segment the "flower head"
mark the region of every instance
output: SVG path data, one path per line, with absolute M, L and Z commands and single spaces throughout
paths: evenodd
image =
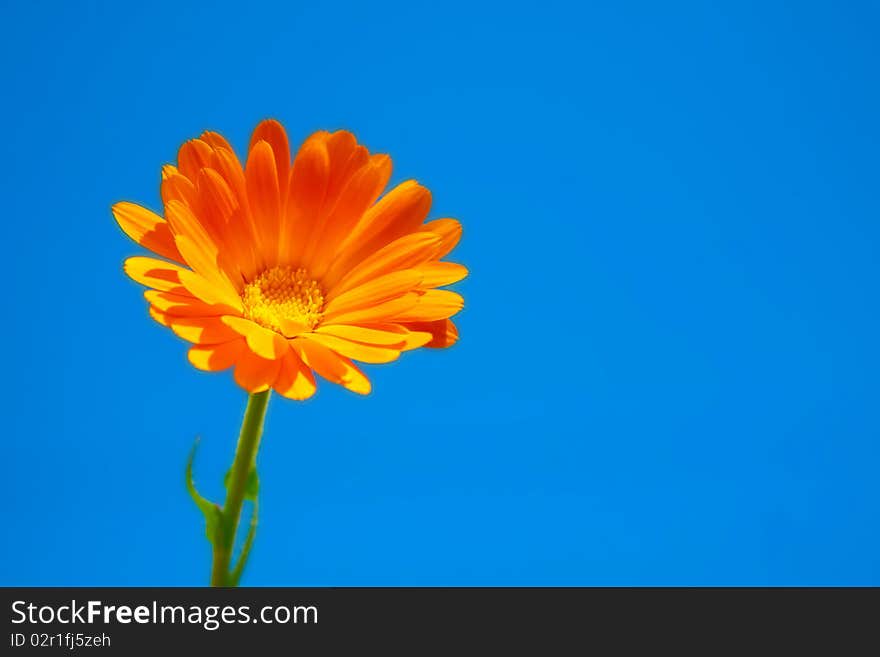
M 370 381 L 352 361 L 382 363 L 395 360 L 401 352 L 424 346 L 445 348 L 457 340 L 457 331 L 450 318 L 464 306 L 460 295 L 441 288 L 467 276 L 464 266 L 440 260 L 458 243 L 462 226 L 452 218 L 425 222 L 432 201 L 428 190 L 410 179 L 381 196 L 392 172 L 389 156 L 369 153 L 348 131 L 318 132 L 307 138 L 292 161 L 287 136 L 278 121 L 260 122 L 253 134 L 244 167 L 227 141 L 217 133 L 207 132 L 180 147 L 177 164 L 163 167 L 161 189 L 165 218 L 136 204 L 122 201 L 113 206 L 113 214 L 125 234 L 159 257 L 133 257 L 125 261 L 124 270 L 134 280 L 150 288 L 145 294 L 153 318 L 190 342 L 189 361 L 199 369 L 215 371 L 233 367 L 235 380 L 250 393 L 272 388 L 291 399 L 307 399 L 317 389 L 313 372 L 363 395 L 370 391 Z

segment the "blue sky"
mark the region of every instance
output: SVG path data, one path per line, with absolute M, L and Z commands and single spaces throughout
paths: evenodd
M 202 436 L 195 477 L 204 494 L 219 498 L 246 399 L 228 375 L 206 375 L 187 365 L 184 343 L 148 319 L 140 288 L 121 274 L 122 259 L 140 251 L 115 228 L 108 207 L 123 198 L 157 208 L 159 171 L 182 141 L 206 129 L 221 131 L 241 150 L 259 119 L 278 117 L 297 143 L 313 130 L 348 128 L 371 149 L 394 157 L 394 182 L 414 177 L 433 190 L 433 217 L 457 216 L 466 228 L 455 258 L 469 267 L 459 345 L 447 352 L 415 352 L 388 366 L 367 366 L 375 391 L 365 399 L 325 384 L 307 404 L 272 399 L 261 456 L 262 522 L 244 585 L 880 584 L 880 424 L 878 120 L 878 9 L 870 3 L 698 2 L 540 3 L 534 6 L 454 1 L 429 6 L 416 3 L 3 3 L 1 27 L 6 261 L 3 409 L 6 420 L 0 487 L 5 508 L 0 583 L 10 585 L 198 585 L 207 581 L 209 553 L 199 514 L 186 495 L 182 472 L 192 440 Z

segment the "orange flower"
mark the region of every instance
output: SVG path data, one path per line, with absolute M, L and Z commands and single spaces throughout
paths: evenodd
M 123 268 L 132 279 L 150 288 L 145 294 L 153 318 L 190 342 L 189 361 L 200 370 L 217 371 L 234 366 L 234 379 L 251 394 L 272 388 L 289 399 L 306 399 L 316 391 L 314 372 L 357 393 L 368 394 L 371 382 L 351 360 L 373 363 L 393 362 L 402 352 L 420 347 L 447 347 L 457 340 L 457 329 L 449 319 L 464 306 L 461 295 L 439 288 L 463 279 L 468 272 L 462 265 L 441 261 L 459 241 L 462 226 L 454 218 L 425 222 L 431 203 L 430 191 L 410 179 L 380 197 L 392 172 L 388 155 L 371 155 L 348 131 L 318 132 L 306 139 L 292 162 L 285 129 L 276 121 L 260 122 L 252 136 L 246 164 L 243 168 L 229 143 L 217 133 L 207 132 L 180 147 L 177 166 L 167 165 L 162 170 L 161 192 L 165 218 L 127 201 L 112 206 L 114 216 L 125 234 L 163 259 L 137 256 L 127 259 Z

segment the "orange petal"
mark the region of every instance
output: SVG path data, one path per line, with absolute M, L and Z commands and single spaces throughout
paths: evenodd
M 367 210 L 341 246 L 328 275 L 330 279 L 337 279 L 340 273 L 344 273 L 373 253 L 396 239 L 419 229 L 431 207 L 431 196 L 429 191 L 414 181 L 406 181 L 393 189 Z
M 197 180 L 196 190 L 200 198 L 200 209 L 210 216 L 212 226 L 219 230 L 224 228 L 239 205 L 238 199 L 220 173 L 211 167 L 206 167 L 200 171 Z
M 126 259 L 123 266 L 125 273 L 132 279 L 141 284 L 158 290 L 169 291 L 179 288 L 182 284 L 180 277 L 180 273 L 188 270 L 175 264 L 149 257 L 137 256 Z
M 194 181 L 192 181 L 179 172 L 177 168 L 171 165 L 165 165 L 162 170 L 162 180 L 160 186 L 160 193 L 164 204 L 168 204 L 171 200 L 177 200 L 192 208 L 197 206 Z
M 414 331 L 425 332 L 429 333 L 432 337 L 431 341 L 424 345 L 429 348 L 446 348 L 456 343 L 459 336 L 457 328 L 451 320 L 446 319 L 429 322 L 409 322 L 405 326 Z
M 213 280 L 209 280 L 190 270 L 181 270 L 178 274 L 180 281 L 189 293 L 208 304 L 225 304 L 235 309 L 239 313 L 243 312 L 241 300 L 233 288 L 228 284 L 219 284 Z
M 239 277 L 246 280 L 256 271 L 256 260 L 253 249 L 252 239 L 247 222 L 243 220 L 244 209 L 240 205 L 239 198 L 219 172 L 212 168 L 203 168 L 199 175 L 197 188 L 202 212 L 211 217 L 212 231 L 218 237 L 217 241 L 221 251 L 218 255 L 226 270 L 238 274 L 233 280 L 239 284 Z
M 179 262 L 183 260 L 174 243 L 174 238 L 168 225 L 162 217 L 145 208 L 129 202 L 120 202 L 112 206 L 112 213 L 123 232 L 136 242 L 147 249 L 159 255 Z
M 367 164 L 356 171 L 341 192 L 336 203 L 323 223 L 323 229 L 311 235 L 311 251 L 307 250 L 304 265 L 317 278 L 321 278 L 328 269 L 340 246 L 367 209 L 375 202 L 387 184 L 391 174 L 391 159 L 386 155 L 375 155 L 370 158 Z
M 368 257 L 343 276 L 337 283 L 325 277 L 322 282 L 330 290 L 324 299 L 328 302 L 342 293 L 372 278 L 397 270 L 406 269 L 424 263 L 432 257 L 441 241 L 439 236 L 431 232 L 419 232 L 406 235 L 394 241 Z
M 392 324 L 384 325 L 364 326 L 347 324 L 349 325 L 332 325 L 320 326 L 315 329 L 313 333 L 333 336 L 367 344 L 385 346 L 398 345 L 402 343 L 407 343 L 410 332 L 401 326 Z
M 166 212 L 175 234 L 175 241 L 179 250 L 186 261 L 195 271 L 181 276 L 181 282 L 195 295 L 210 303 L 226 303 L 233 307 L 240 308 L 240 300 L 233 300 L 238 296 L 237 291 L 230 278 L 229 267 L 222 268 L 219 259 L 219 248 L 214 240 L 188 207 L 177 201 L 171 201 L 166 207 Z M 199 292 L 189 286 L 186 279 L 193 280 L 193 284 L 198 286 L 199 282 L 194 280 L 194 273 L 217 289 L 213 294 L 207 293 L 202 286 Z M 237 277 L 236 273 L 232 272 L 233 276 Z
M 145 298 L 158 310 L 169 315 L 185 317 L 197 317 L 218 316 L 236 312 L 233 308 L 222 304 L 212 305 L 206 304 L 200 300 L 190 295 L 185 293 L 185 288 L 180 288 L 184 294 L 154 290 L 147 290 L 144 294 Z
M 171 317 L 151 306 L 149 308 L 149 315 L 158 323 L 162 325 L 171 328 Z
M 324 324 L 368 324 L 380 322 L 384 322 L 411 309 L 418 303 L 419 293 L 411 292 L 375 305 L 368 306 L 340 314 L 332 318 L 324 318 Z
M 439 235 L 443 239 L 436 255 L 438 259 L 443 257 L 447 254 L 457 245 L 461 238 L 462 232 L 462 226 L 458 220 L 447 218 L 442 218 L 426 223 L 423 228 Z
M 235 288 L 226 275 L 214 266 L 209 254 L 196 247 L 194 242 L 184 235 L 179 235 L 175 237 L 179 248 L 187 261 L 196 271 L 186 271 L 179 273 L 182 284 L 193 294 L 210 304 L 216 304 L 223 303 L 241 312 L 242 308 L 241 301 Z
M 239 385 L 250 393 L 260 392 L 268 389 L 275 381 L 279 373 L 281 364 L 281 360 L 268 360 L 260 357 L 248 349 L 244 349 L 237 360 L 234 372 L 234 378 Z
M 338 315 L 367 306 L 373 306 L 413 290 L 421 283 L 421 276 L 413 270 L 403 270 L 383 275 L 364 283 L 341 294 L 325 305 L 323 313 L 325 320 L 332 321 Z
M 310 333 L 302 335 L 301 339 L 312 341 L 324 346 L 345 357 L 368 363 L 385 363 L 397 360 L 404 345 L 401 341 L 392 346 L 382 346 L 370 345 L 327 334 Z
M 401 337 L 404 341 L 404 345 L 402 351 L 408 351 L 419 348 L 425 345 L 432 340 L 432 335 L 429 333 L 410 329 L 399 324 L 376 324 L 370 328 L 379 328 L 391 332 L 395 331 L 400 333 Z
M 210 261 L 215 262 L 218 251 L 217 243 L 207 228 L 194 213 L 189 206 L 178 200 L 171 200 L 166 206 L 166 217 L 176 238 L 185 237 L 191 241 L 193 247 L 199 249 Z M 213 264 L 212 269 L 217 270 L 217 265 Z M 193 263 L 187 262 L 191 267 Z
M 304 241 L 311 231 L 312 223 L 317 219 L 324 201 L 330 173 L 330 161 L 326 143 L 327 133 L 322 132 L 311 136 L 302 145 L 291 168 L 287 208 L 280 232 L 278 249 L 281 263 L 288 264 L 298 262 L 305 246 Z
M 220 371 L 228 368 L 235 364 L 243 352 L 247 349 L 244 339 L 240 338 L 229 342 L 212 345 L 193 345 L 188 352 L 188 358 L 191 364 L 197 368 L 206 371 Z
M 422 276 L 421 289 L 428 289 L 452 284 L 465 278 L 468 274 L 468 269 L 458 263 L 436 261 L 428 263 L 415 267 L 415 271 L 419 272 Z
M 434 321 L 448 318 L 460 311 L 464 304 L 463 298 L 458 294 L 451 291 L 434 289 L 422 293 L 417 303 L 407 310 L 395 316 L 393 321 L 398 322 L 425 321 Z
M 297 338 L 291 341 L 291 345 L 307 365 L 328 381 L 337 383 L 358 394 L 368 394 L 371 389 L 369 380 L 350 360 L 313 341 L 301 338 Z
M 271 145 L 264 140 L 260 140 L 251 148 L 245 171 L 249 207 L 257 234 L 257 245 L 267 265 L 272 267 L 277 261 L 277 246 L 281 206 L 280 201 L 278 175 L 275 158 Z
M 230 143 L 219 133 L 211 131 L 205 131 L 200 135 L 199 139 L 210 145 L 214 149 L 225 149 L 234 154 L 234 150 Z
M 279 187 L 280 197 L 283 202 L 287 195 L 287 190 L 291 158 L 289 144 L 285 129 L 277 120 L 269 119 L 258 124 L 253 133 L 248 150 L 252 150 L 259 141 L 265 141 L 270 145 L 275 159 L 275 166 Z
M 294 337 L 302 333 L 310 332 L 310 327 L 306 324 L 285 318 L 279 318 L 278 322 L 281 328 L 281 332 L 284 336 L 289 338 Z
M 208 247 L 202 248 L 204 243 L 192 239 L 186 235 L 176 235 L 175 240 L 178 248 L 187 264 L 198 274 L 205 279 L 222 285 L 224 278 L 218 267 L 216 250 L 208 251 Z
M 178 170 L 185 176 L 195 183 L 199 169 L 209 165 L 213 149 L 209 144 L 199 139 L 194 139 L 186 142 L 181 146 L 178 152 Z
M 218 172 L 236 197 L 239 206 L 247 206 L 247 196 L 246 183 L 244 171 L 239 160 L 233 151 L 222 148 L 218 148 L 213 151 L 210 164 L 210 168 Z
M 225 324 L 220 317 L 176 317 L 168 315 L 167 317 L 172 329 L 179 337 L 196 344 L 218 344 L 235 340 L 241 337 L 238 333 Z
M 338 196 L 354 173 L 369 161 L 369 153 L 366 148 L 357 144 L 357 140 L 351 132 L 344 130 L 340 130 L 329 134 L 325 137 L 330 164 L 330 176 L 326 196 L 325 211 L 329 211 L 336 202 Z
M 281 362 L 280 370 L 273 386 L 278 393 L 288 398 L 296 400 L 303 400 L 312 396 L 316 390 L 316 384 L 314 376 L 311 371 L 293 350 L 289 350 Z
M 290 349 L 287 340 L 276 332 L 263 327 L 248 319 L 232 315 L 228 315 L 223 318 L 223 322 L 245 338 L 250 349 L 260 356 L 269 360 L 277 360 L 283 357 Z
M 266 266 L 257 247 L 258 231 L 252 216 L 247 195 L 247 185 L 244 172 L 238 159 L 231 151 L 219 148 L 214 151 L 211 168 L 218 173 L 237 200 L 237 207 L 230 218 L 227 228 L 230 242 L 235 243 L 242 259 L 238 264 L 239 270 L 246 281 L 251 279 Z

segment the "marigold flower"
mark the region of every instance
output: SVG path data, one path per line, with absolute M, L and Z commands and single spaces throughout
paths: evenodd
M 464 306 L 461 295 L 441 288 L 467 276 L 464 266 L 442 260 L 460 240 L 460 222 L 446 218 L 425 222 L 432 201 L 428 189 L 409 179 L 380 198 L 392 172 L 389 156 L 369 153 L 348 131 L 317 132 L 305 140 L 292 162 L 287 135 L 278 121 L 260 122 L 253 134 L 244 167 L 224 137 L 211 131 L 181 145 L 176 166 L 166 165 L 162 171 L 161 193 L 165 218 L 139 205 L 123 201 L 113 206 L 113 214 L 125 234 L 159 257 L 131 257 L 123 265 L 130 278 L 150 288 L 145 294 L 153 318 L 192 344 L 188 360 L 198 369 L 216 371 L 234 367 L 234 380 L 250 393 L 272 389 L 291 399 L 306 399 L 316 391 L 314 372 L 361 395 L 370 392 L 370 381 L 352 361 L 382 363 L 396 360 L 401 352 L 421 347 L 447 347 L 457 340 L 457 329 L 450 319 Z

